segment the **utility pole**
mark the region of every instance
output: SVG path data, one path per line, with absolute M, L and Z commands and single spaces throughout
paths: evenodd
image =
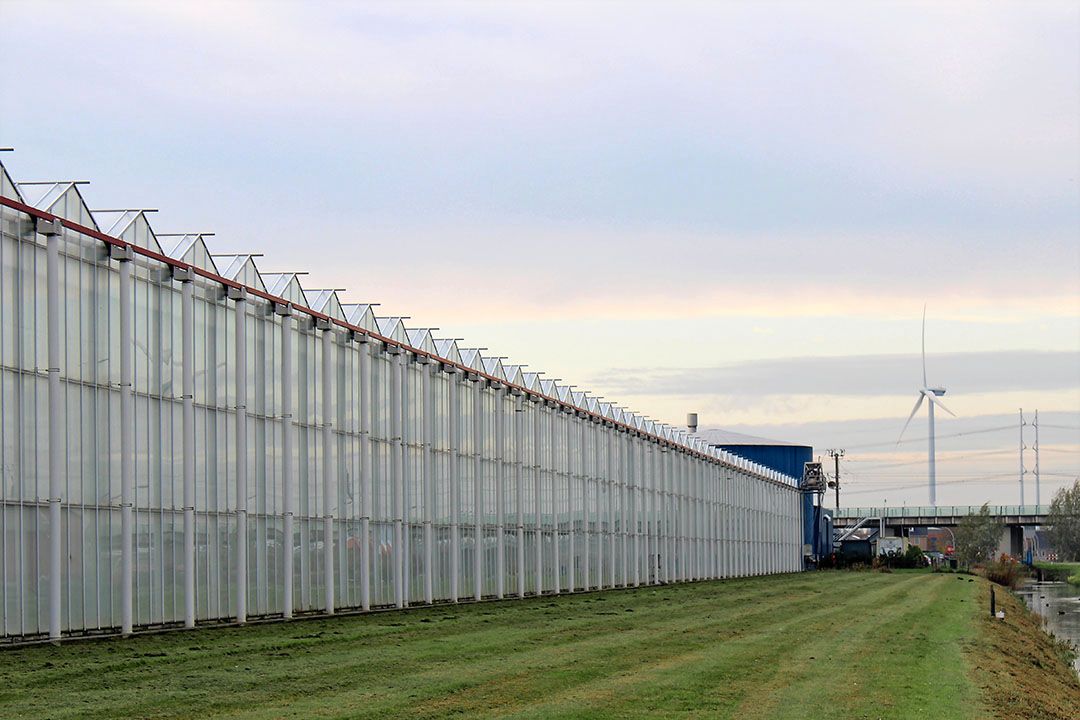
M 1040 469 L 1039 468 L 1039 437 L 1038 410 L 1035 410 L 1033 423 L 1035 436 L 1034 444 L 1035 462 L 1034 469 L 1036 506 L 1041 505 Z
M 844 457 L 845 451 L 844 449 L 830 449 L 826 452 L 833 457 L 835 470 L 834 477 L 835 498 L 836 508 L 840 509 L 840 488 L 839 465 L 840 458 Z

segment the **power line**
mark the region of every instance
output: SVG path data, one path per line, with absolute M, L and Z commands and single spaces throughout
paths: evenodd
M 897 462 L 862 460 L 850 458 L 845 458 L 845 462 L 855 462 L 862 463 L 862 469 L 874 470 L 881 468 L 900 467 L 918 465 L 927 463 L 925 459 Z M 1002 449 L 1000 450 L 994 450 L 970 452 L 962 455 L 941 457 L 937 458 L 937 462 L 951 462 L 968 459 L 974 457 L 979 457 L 991 455 L 997 455 L 1016 452 L 1012 449 Z
M 1008 425 L 999 427 L 989 428 L 942 435 L 936 435 L 936 439 L 952 438 L 972 435 L 989 433 L 1015 429 L 1015 425 Z M 929 440 L 929 436 L 915 438 L 903 439 L 895 443 L 891 442 L 878 443 L 850 446 L 849 449 L 855 449 L 879 447 L 892 446 L 909 443 L 925 441 Z
M 861 489 L 861 483 L 858 489 L 846 491 L 848 495 L 875 494 L 880 494 L 890 491 L 903 492 L 901 491 L 917 490 L 929 487 L 929 482 L 899 486 L 891 484 L 887 487 L 880 487 Z M 938 482 L 937 485 L 949 485 L 984 484 L 978 479 L 961 479 L 957 480 L 950 480 L 942 482 Z M 1005 484 L 1005 482 L 1011 483 L 1014 477 L 1014 473 L 1008 473 L 1000 479 L 986 481 L 990 484 Z

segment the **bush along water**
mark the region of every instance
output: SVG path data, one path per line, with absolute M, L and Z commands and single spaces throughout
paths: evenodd
M 999 558 L 982 566 L 981 574 L 989 580 L 995 583 L 1012 589 L 1019 588 L 1028 576 L 1028 569 L 1017 559 L 1003 553 Z

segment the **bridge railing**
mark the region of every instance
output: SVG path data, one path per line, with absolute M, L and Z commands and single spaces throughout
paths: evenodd
M 982 506 L 894 506 L 892 507 L 848 507 L 833 511 L 834 517 L 847 520 L 873 516 L 886 517 L 943 517 L 962 516 L 979 513 Z M 991 505 L 987 507 L 992 516 L 1043 515 L 1048 514 L 1050 506 L 1046 504 L 1037 505 L 1029 504 L 1027 505 Z

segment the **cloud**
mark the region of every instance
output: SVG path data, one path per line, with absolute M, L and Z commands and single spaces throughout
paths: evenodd
M 776 395 L 871 396 L 913 394 L 921 382 L 920 355 L 894 354 L 861 356 L 780 358 L 736 363 L 706 368 L 615 368 L 603 374 L 605 385 L 628 395 L 722 395 L 733 397 Z M 1080 352 L 1016 351 L 932 354 L 927 359 L 930 383 L 944 383 L 952 392 L 964 394 L 1067 389 L 1080 388 Z

